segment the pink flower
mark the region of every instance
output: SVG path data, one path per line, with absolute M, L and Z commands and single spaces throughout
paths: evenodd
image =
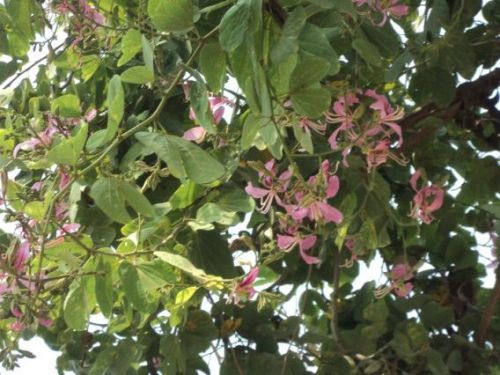
M 13 260 L 13 266 L 19 273 L 23 270 L 27 260 L 28 260 L 30 253 L 30 244 L 28 240 L 24 241 L 17 247 L 14 259 Z
M 398 264 L 391 270 L 389 276 L 391 280 L 391 287 L 394 291 L 398 297 L 403 298 L 407 296 L 413 289 L 413 284 L 407 281 L 413 279 L 414 275 L 409 266 L 405 264 Z
M 260 200 L 260 206 L 259 210 L 263 213 L 267 213 L 272 206 L 273 201 L 276 201 L 279 205 L 284 205 L 279 195 L 287 190 L 291 176 L 291 171 L 285 171 L 276 179 L 277 172 L 274 159 L 272 159 L 264 165 L 266 172 L 260 172 L 259 174 L 261 183 L 266 188 L 255 187 L 250 181 L 245 189 L 248 195 Z
M 11 308 L 11 312 L 13 316 L 19 319 L 20 318 L 24 315 L 23 314 L 16 306 L 12 306 Z
M 377 12 L 382 14 L 382 20 L 375 25 L 380 27 L 384 26 L 388 19 L 389 14 L 390 15 L 397 18 L 404 16 L 408 14 L 409 9 L 407 5 L 399 4 L 398 3 L 399 0 L 352 0 L 358 7 L 367 4 L 372 11 Z
M 431 214 L 441 208 L 444 198 L 444 190 L 440 187 L 433 185 L 419 189 L 417 186 L 417 182 L 421 176 L 421 171 L 419 169 L 411 176 L 410 183 L 413 189 L 416 193 L 413 199 L 413 204 L 410 216 L 421 220 L 426 224 L 431 223 L 434 218 Z
M 302 236 L 298 231 L 294 231 L 291 235 L 287 235 L 277 234 L 277 243 L 279 248 L 284 251 L 287 252 L 291 251 L 296 245 L 299 245 L 299 251 L 301 256 L 305 263 L 310 264 L 316 264 L 320 263 L 319 258 L 310 255 L 306 252 L 315 246 L 317 239 L 316 235 Z
M 60 201 L 56 203 L 55 208 L 55 216 L 58 221 L 63 221 L 68 215 L 69 206 L 68 203 L 61 201 Z
M 378 115 L 375 122 L 379 124 L 368 131 L 366 134 L 372 136 L 384 131 L 382 124 L 390 128 L 389 133 L 385 131 L 387 136 L 390 136 L 390 131 L 394 132 L 398 137 L 398 148 L 402 145 L 403 141 L 401 127 L 394 122 L 404 118 L 404 111 L 400 107 L 395 110 L 391 107 L 387 99 L 384 95 L 378 95 L 375 91 L 370 89 L 365 92 L 365 96 L 371 97 L 376 100 L 370 107 L 371 109 L 375 110 Z
M 15 332 L 22 332 L 20 331 L 24 330 L 25 326 L 23 323 L 17 320 L 16 321 L 10 324 L 10 329 Z
M 103 25 L 105 21 L 104 16 L 97 11 L 88 4 L 86 0 L 80 0 L 80 6 L 83 14 L 88 18 L 92 20 L 97 24 L 99 25 Z
M 74 224 L 66 224 L 62 225 L 61 229 L 57 231 L 57 234 L 56 234 L 58 237 L 63 236 L 66 234 L 75 233 L 80 229 L 81 225 L 77 223 L 72 223 Z
M 326 125 L 324 124 L 315 122 L 305 117 L 303 117 L 299 119 L 299 123 L 300 127 L 302 127 L 307 134 L 311 134 L 310 133 L 311 130 L 317 133 L 317 134 L 324 135 L 326 130 Z
M 259 273 L 259 267 L 253 267 L 244 279 L 236 285 L 231 293 L 231 298 L 237 305 L 242 298 L 250 299 L 255 295 L 256 291 L 253 287 L 253 284 L 257 278 Z
M 194 142 L 199 144 L 203 142 L 206 136 L 207 132 L 204 128 L 200 126 L 196 126 L 188 130 L 184 133 L 183 138 L 189 141 L 194 141 Z
M 43 318 L 39 317 L 38 319 L 38 323 L 43 326 L 47 328 L 50 328 L 52 326 L 53 322 L 54 321 L 48 318 Z
M 332 198 L 338 193 L 339 187 L 339 180 L 337 176 L 329 176 L 328 179 L 324 197 L 312 196 L 308 194 L 307 195 L 302 192 L 298 192 L 295 196 L 299 204 L 286 207 L 288 212 L 294 220 L 301 221 L 307 217 L 311 220 L 317 221 L 334 222 L 338 224 L 343 221 L 343 216 L 341 212 L 327 203 L 327 199 Z M 316 177 L 313 177 L 309 182 L 316 183 Z
M 59 188 L 60 190 L 64 190 L 71 181 L 71 177 L 63 170 L 62 169 L 60 173 Z

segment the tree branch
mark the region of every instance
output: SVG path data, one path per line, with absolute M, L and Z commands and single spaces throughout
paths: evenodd
M 445 120 L 454 120 L 459 124 L 471 131 L 479 138 L 483 139 L 487 143 L 494 149 L 499 150 L 500 146 L 498 135 L 500 134 L 500 113 L 495 107 L 499 97 L 490 99 L 491 94 L 500 86 L 500 67 L 480 77 L 474 81 L 464 83 L 458 86 L 453 100 L 451 104 L 444 108 L 439 108 L 436 104 L 432 103 L 425 106 L 419 110 L 405 117 L 399 124 L 406 130 L 410 129 L 426 118 L 433 116 Z M 487 137 L 483 133 L 482 125 L 476 121 L 470 121 L 470 111 L 479 107 L 485 108 L 493 119 L 495 123 L 495 131 L 492 135 Z M 403 152 L 414 149 L 429 137 L 433 135 L 436 129 L 428 127 L 421 129 L 411 137 L 403 148 Z
M 484 347 L 485 342 L 488 334 L 492 319 L 495 314 L 500 296 L 500 264 L 496 270 L 496 280 L 495 285 L 491 293 L 490 298 L 486 307 L 484 311 L 475 336 L 475 340 L 476 344 L 480 347 Z

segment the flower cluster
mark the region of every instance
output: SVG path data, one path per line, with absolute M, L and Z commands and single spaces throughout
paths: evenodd
M 426 225 L 432 222 L 434 218 L 431 214 L 441 208 L 444 198 L 444 190 L 440 187 L 435 185 L 425 186 L 419 189 L 417 185 L 418 180 L 421 178 L 421 170 L 417 170 L 412 176 L 410 180 L 410 185 L 416 193 L 413 199 L 412 209 L 410 215 L 413 218 L 422 220 Z
M 332 222 L 339 224 L 343 219 L 342 213 L 328 203 L 328 199 L 335 197 L 339 189 L 339 178 L 330 172 L 330 164 L 327 160 L 322 163 L 320 169 L 316 175 L 312 176 L 306 181 L 299 181 L 292 183 L 293 173 L 289 170 L 278 174 L 278 168 L 275 161 L 271 160 L 265 164 L 265 168 L 259 172 L 259 180 L 262 187 L 256 187 L 249 181 L 245 191 L 254 198 L 260 200 L 260 212 L 267 213 L 275 203 L 286 212 L 280 221 L 282 233 L 277 235 L 277 244 L 280 249 L 287 252 L 298 246 L 302 259 L 308 264 L 316 264 L 321 261 L 316 257 L 309 255 L 308 251 L 314 247 L 317 241 L 316 235 L 308 233 L 311 224 L 317 223 L 322 224 Z
M 381 27 L 384 26 L 390 16 L 398 18 L 408 15 L 409 10 L 408 6 L 403 4 L 398 4 L 400 0 L 353 0 L 354 3 L 359 7 L 366 5 L 368 10 L 368 15 L 372 18 L 372 22 L 377 26 Z M 374 15 L 378 20 L 381 16 L 381 20 L 377 21 L 373 19 Z
M 78 5 L 75 7 L 71 0 L 63 0 L 52 7 L 60 14 L 65 15 L 70 12 L 76 16 L 72 20 L 72 30 L 76 31 L 77 35 L 72 44 L 72 48 L 80 43 L 85 37 L 86 29 L 94 30 L 98 26 L 105 25 L 105 20 L 104 16 L 91 6 L 90 6 L 86 0 L 77 0 Z
M 328 140 L 333 151 L 342 149 L 343 165 L 348 166 L 347 157 L 355 146 L 359 148 L 366 157 L 367 167 L 371 170 L 391 159 L 400 164 L 407 163 L 404 159 L 391 152 L 390 148 L 394 143 L 396 148 L 401 147 L 403 140 L 401 128 L 396 122 L 404 117 L 404 111 L 400 108 L 392 108 L 386 97 L 370 89 L 361 94 L 349 93 L 335 101 L 331 110 L 324 115 L 327 122 L 338 126 L 332 133 Z
M 81 119 L 76 117 L 72 118 L 61 119 L 49 112 L 46 116 L 46 128 L 35 136 L 25 141 L 18 143 L 13 150 L 13 155 L 15 159 L 20 151 L 30 151 L 42 147 L 49 147 L 52 143 L 55 136 L 59 134 L 68 138 L 71 132 L 71 128 L 81 123 Z M 88 122 L 92 121 L 95 117 L 97 113 L 96 109 L 92 109 L 84 116 L 84 120 Z

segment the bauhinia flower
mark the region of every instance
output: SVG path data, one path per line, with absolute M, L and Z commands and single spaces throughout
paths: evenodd
M 444 198 L 444 191 L 441 187 L 433 185 L 429 186 L 425 186 L 419 189 L 417 185 L 418 180 L 421 178 L 421 170 L 418 170 L 411 176 L 410 183 L 413 189 L 416 193 L 413 199 L 412 209 L 410 215 L 410 216 L 422 220 L 426 225 L 432 222 L 434 218 L 431 214 L 441 208 Z
M 409 294 L 413 289 L 413 284 L 409 280 L 413 279 L 414 275 L 411 268 L 406 264 L 401 263 L 393 267 L 390 272 L 389 276 L 391 280 L 391 287 L 392 289 L 398 297 L 403 298 L 409 295 Z
M 17 270 L 15 271 L 22 272 L 23 270 L 27 260 L 29 259 L 31 246 L 29 241 L 25 240 L 18 245 L 16 249 L 14 257 L 12 262 L 12 266 Z
M 227 107 L 234 107 L 234 102 L 225 97 L 221 96 L 209 96 L 209 103 L 215 125 L 217 125 L 221 122 Z M 207 134 L 206 129 L 201 126 L 196 126 L 184 132 L 183 138 L 187 140 L 192 141 L 199 143 L 203 142 Z M 193 108 L 190 108 L 189 118 L 197 123 L 197 119 Z M 188 85 L 184 85 L 185 94 L 188 99 L 189 92 L 185 90 L 189 90 Z
M 249 272 L 242 281 L 236 284 L 231 293 L 230 299 L 237 305 L 243 299 L 250 299 L 254 296 L 256 292 L 253 286 L 253 284 L 257 278 L 260 271 L 258 267 L 253 267 Z
M 313 193 L 299 191 L 294 195 L 298 203 L 294 205 L 289 205 L 285 207 L 292 218 L 300 222 L 307 217 L 311 220 L 317 221 L 341 223 L 343 219 L 343 215 L 339 210 L 332 206 L 326 200 L 332 198 L 338 193 L 340 183 L 338 177 L 332 175 L 324 176 L 325 172 L 323 168 L 319 173 L 323 175 L 321 179 L 317 176 L 312 176 L 308 182 Z M 322 194 L 317 194 L 317 185 L 321 180 L 323 180 L 324 187 L 323 188 Z
M 308 235 L 304 236 L 297 230 L 295 230 L 290 233 L 285 235 L 283 234 L 277 234 L 277 243 L 279 248 L 284 251 L 287 252 L 291 251 L 298 244 L 300 255 L 306 264 L 316 264 L 320 263 L 320 259 L 316 257 L 310 255 L 306 252 L 311 249 L 315 246 L 317 239 L 316 235 Z
M 392 16 L 396 18 L 399 18 L 408 14 L 409 10 L 408 6 L 403 4 L 398 4 L 400 0 L 352 0 L 358 7 L 367 4 L 372 11 L 377 12 L 382 14 L 382 20 L 374 25 L 381 27 L 384 26 L 387 21 L 389 16 Z
M 267 213 L 270 209 L 274 201 L 283 206 L 283 204 L 279 194 L 287 191 L 291 176 L 291 171 L 286 171 L 280 174 L 280 176 L 276 178 L 277 174 L 277 169 L 274 158 L 272 159 L 265 164 L 265 172 L 259 172 L 260 182 L 266 188 L 255 187 L 250 181 L 245 189 L 248 195 L 260 200 L 260 206 L 259 210 L 263 213 Z

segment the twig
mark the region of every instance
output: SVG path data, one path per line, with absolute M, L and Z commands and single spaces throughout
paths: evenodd
M 480 347 L 484 347 L 485 342 L 490 329 L 491 322 L 495 314 L 500 296 L 500 264 L 496 270 L 496 280 L 495 285 L 492 291 L 487 305 L 484 311 L 477 330 L 476 332 L 475 339 L 476 344 Z

